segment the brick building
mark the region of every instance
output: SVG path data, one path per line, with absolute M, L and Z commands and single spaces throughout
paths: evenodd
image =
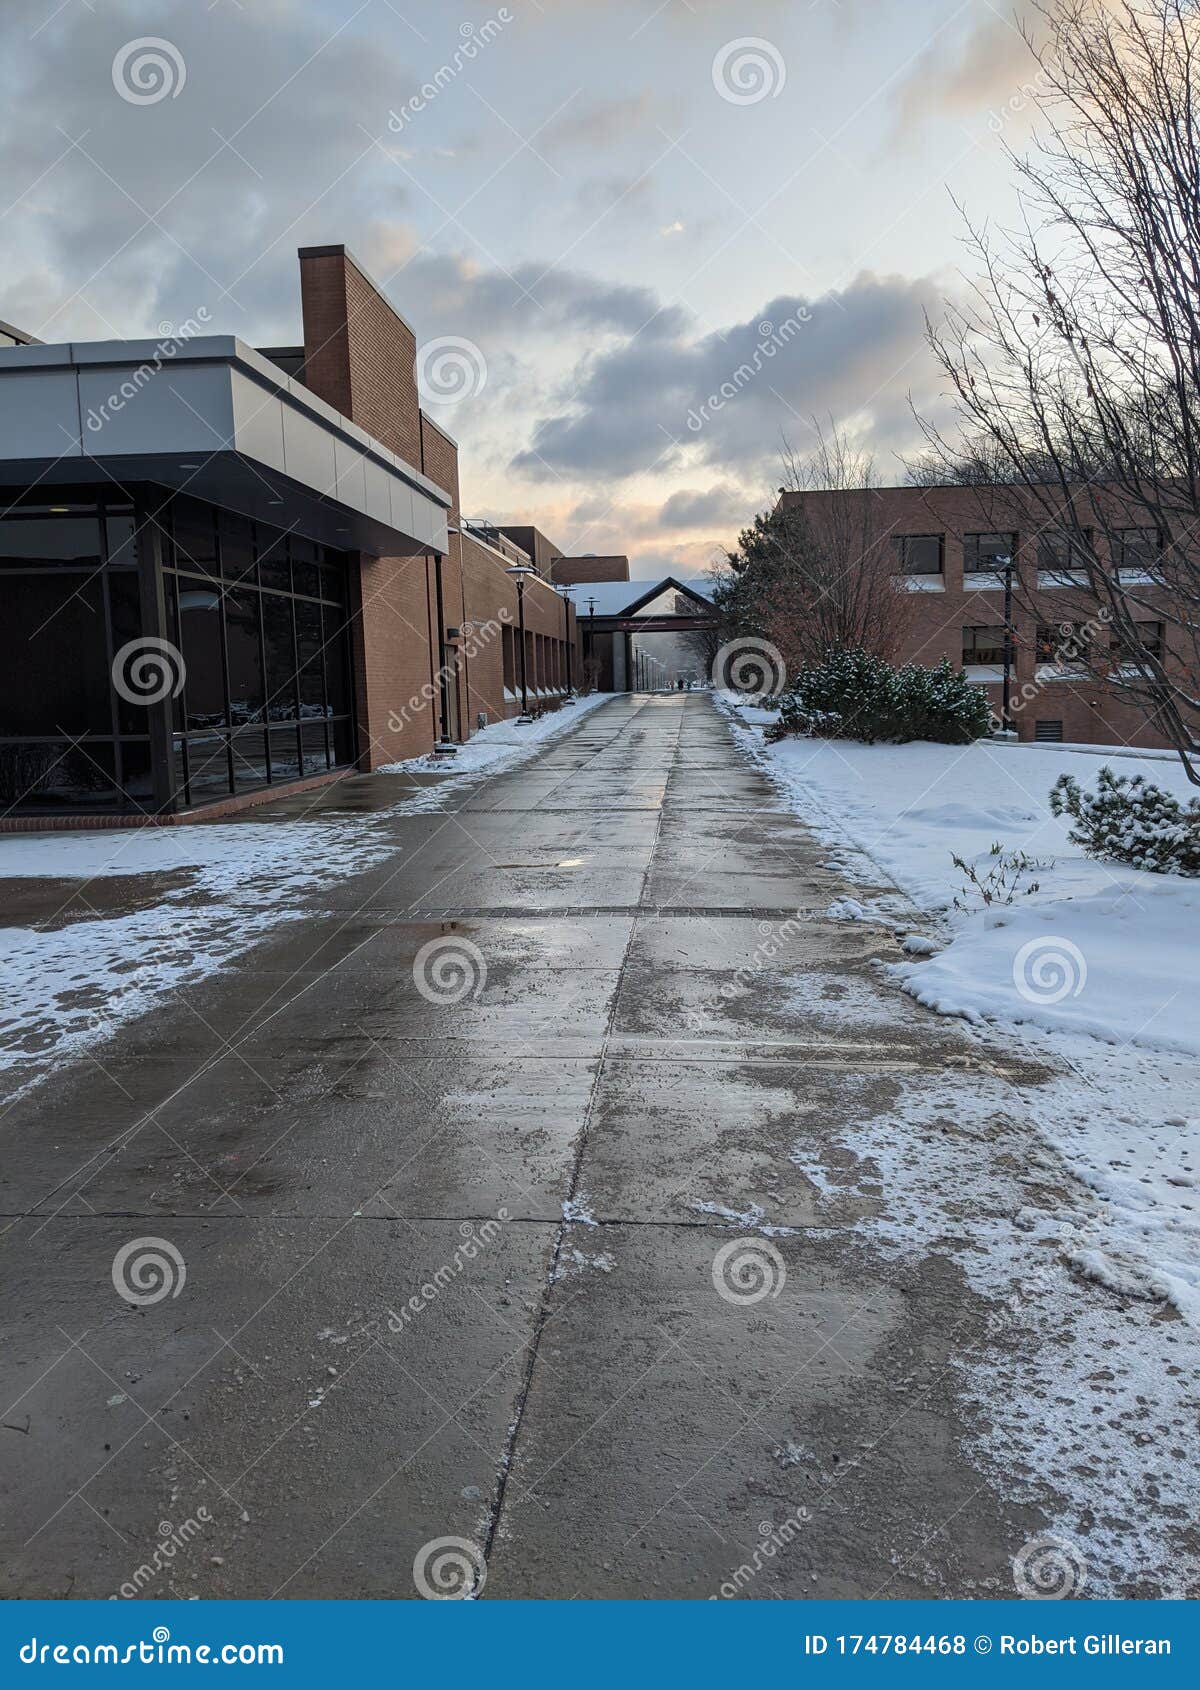
M 522 631 L 530 709 L 555 707 L 577 663 L 575 611 L 516 544 L 461 519 L 457 444 L 419 408 L 415 334 L 341 245 L 300 251 L 303 344 L 257 352 L 232 338 L 183 331 L 166 341 L 43 346 L 5 325 L 0 333 L 0 571 L 5 611 L 0 688 L 0 817 L 175 816 L 213 805 L 228 808 L 351 769 L 369 770 L 466 739 L 477 725 L 517 713 Z M 530 570 L 522 589 L 508 571 Z
M 845 529 L 847 505 L 864 500 L 849 526 L 866 535 L 905 599 L 897 618 L 902 642 L 896 660 L 932 664 L 945 657 L 985 687 L 996 718 L 1001 716 L 1004 674 L 1006 574 L 1011 559 L 1012 583 L 1009 618 L 1011 724 L 1021 739 L 1158 747 L 1169 743 L 1152 721 L 1103 681 L 1083 672 L 1069 656 L 1085 640 L 1104 664 L 1120 661 L 1079 570 L 1073 570 L 1067 531 L 1051 527 L 1031 497 L 1012 487 L 901 487 L 859 492 L 783 492 L 780 505 L 800 504 L 818 527 Z M 1148 604 L 1144 637 L 1170 657 L 1166 624 L 1152 613 L 1166 598 L 1146 570 L 1158 545 L 1157 533 L 1143 526 L 1115 531 L 1113 567 L 1131 572 Z M 1076 509 L 1075 520 L 1087 528 L 1089 507 Z M 1114 528 L 1111 516 L 1095 525 L 1100 534 Z

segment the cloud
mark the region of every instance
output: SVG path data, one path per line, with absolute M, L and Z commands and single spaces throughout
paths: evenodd
M 696 337 L 670 332 L 652 340 L 638 335 L 583 362 L 560 410 L 539 420 L 526 450 L 517 454 L 513 467 L 534 477 L 563 473 L 583 479 L 630 476 L 696 462 L 755 471 L 772 459 L 785 432 L 801 445 L 814 414 L 870 432 L 878 449 L 912 442 L 914 430 L 907 399 L 909 387 L 929 391 L 935 374 L 924 340 L 925 313 L 940 314 L 943 292 L 931 278 L 881 277 L 864 271 L 846 287 L 812 299 L 786 295 L 769 301 L 761 312 L 722 331 Z
M 409 185 L 359 124 L 386 140 L 386 113 L 420 82 L 419 70 L 395 32 L 385 41 L 343 29 L 313 6 L 278 0 L 253 8 L 208 10 L 189 0 L 54 9 L 39 0 L 9 0 L 5 10 L 5 65 L 0 113 L 0 169 L 5 183 L 6 306 L 29 330 L 51 337 L 144 333 L 161 319 L 184 320 L 203 303 L 221 325 L 250 338 L 278 333 L 295 310 L 294 248 L 357 228 L 369 209 L 397 212 L 407 204 Z M 113 61 L 129 43 L 149 35 L 168 41 L 186 70 L 176 94 L 148 104 L 131 103 L 114 87 Z M 50 283 L 34 298 L 18 275 L 12 302 L 13 253 Z
M 441 253 L 422 248 L 414 231 L 405 224 L 374 223 L 366 233 L 361 250 L 362 261 L 423 338 L 448 333 L 467 335 L 483 346 L 535 335 L 558 336 L 564 330 L 608 331 L 628 335 L 642 331 L 651 337 L 679 333 L 686 322 L 686 313 L 675 307 L 664 309 L 652 288 L 604 279 L 573 269 L 524 260 L 510 270 L 482 266 L 460 253 Z
M 672 494 L 661 507 L 657 519 L 658 527 L 666 529 L 709 528 L 724 528 L 748 520 L 749 502 L 742 489 L 726 484 L 717 484 L 706 490 L 681 489 Z
M 936 37 L 910 68 L 896 89 L 897 132 L 910 133 L 934 117 L 968 117 L 1002 107 L 1035 78 L 1037 67 L 1013 17 L 1006 11 L 1003 15 L 988 7 L 981 15 L 970 18 L 962 31 Z

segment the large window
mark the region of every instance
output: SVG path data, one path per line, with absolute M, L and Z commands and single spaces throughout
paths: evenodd
M 987 532 L 964 535 L 964 576 L 998 576 L 1002 578 L 1007 568 L 1015 562 L 1017 536 L 1013 533 Z
M 1132 528 L 1120 531 L 1117 541 L 1117 563 L 1120 577 L 1127 580 L 1154 580 L 1157 576 L 1161 566 L 1162 536 L 1157 528 Z
M 1086 668 L 1090 660 L 1091 636 L 1089 625 L 1067 621 L 1059 623 L 1042 625 L 1037 628 L 1035 648 L 1036 661 L 1039 669 L 1046 668 L 1062 673 L 1078 672 Z
M 941 575 L 943 568 L 943 536 L 939 534 L 923 535 L 906 535 L 898 537 L 897 545 L 900 557 L 900 571 L 907 575 Z
M 962 663 L 965 668 L 980 666 L 1002 667 L 1004 662 L 1005 634 L 1003 626 L 967 626 L 962 629 L 963 641 Z
M 112 683 L 114 654 L 141 633 L 140 595 L 131 505 L 114 497 L 110 503 L 25 501 L 0 513 L 0 592 L 3 604 L 5 659 L 0 666 L 0 810 L 103 810 L 143 808 L 151 800 L 150 745 L 145 714 L 119 693 Z
M 1093 531 L 1088 527 L 1078 536 L 1067 530 L 1047 529 L 1038 536 L 1039 585 L 1073 585 L 1088 581 L 1088 567 L 1094 543 Z
M 1111 653 L 1118 663 L 1137 664 L 1142 653 L 1161 661 L 1164 654 L 1164 624 L 1160 621 L 1138 621 L 1134 622 L 1140 651 L 1127 646 L 1118 633 L 1114 632 L 1111 639 Z
M 198 804 L 259 787 L 321 773 L 353 760 L 353 734 L 345 556 L 308 541 L 183 498 L 174 500 L 163 520 L 163 551 L 169 638 L 183 655 L 184 684 L 175 706 L 176 773 L 182 802 Z

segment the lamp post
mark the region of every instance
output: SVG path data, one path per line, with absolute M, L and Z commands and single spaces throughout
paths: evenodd
M 1004 559 L 1004 630 L 1002 708 L 1002 726 L 1005 733 L 1011 732 L 1011 679 L 1013 652 L 1012 623 L 1013 579 L 1014 561 L 1011 551 Z
M 556 589 L 564 601 L 564 640 L 566 671 L 566 689 L 563 702 L 570 702 L 574 695 L 571 658 L 570 621 L 570 604 L 573 587 L 567 584 L 562 584 Z
M 587 643 L 587 660 L 590 665 L 594 660 L 594 621 L 596 600 L 594 596 L 588 597 L 589 625 Z
M 506 574 L 515 581 L 517 589 L 520 656 L 521 713 L 516 720 L 519 725 L 526 725 L 533 721 L 528 711 L 527 664 L 524 601 L 525 583 L 528 577 L 535 573 L 531 565 L 524 563 L 514 563 L 506 568 Z

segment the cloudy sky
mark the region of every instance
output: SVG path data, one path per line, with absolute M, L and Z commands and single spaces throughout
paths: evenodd
M 345 241 L 428 346 L 449 341 L 450 358 L 428 355 L 429 409 L 460 440 L 466 514 L 535 522 L 570 552 L 629 551 L 637 574 L 700 570 L 777 485 L 780 435 L 803 451 L 814 418 L 835 420 L 872 446 L 886 479 L 901 479 L 900 454 L 916 446 L 909 399 L 936 416 L 944 405 L 922 338 L 924 317 L 963 285 L 956 196 L 977 216 L 1011 222 L 1015 205 L 999 137 L 1021 146 L 1028 131 L 1030 63 L 1004 0 L 510 0 L 503 6 L 456 0 L 5 0 L 0 103 L 1 317 L 46 340 L 155 335 L 207 309 L 213 328 L 261 345 L 299 339 L 297 246 Z

